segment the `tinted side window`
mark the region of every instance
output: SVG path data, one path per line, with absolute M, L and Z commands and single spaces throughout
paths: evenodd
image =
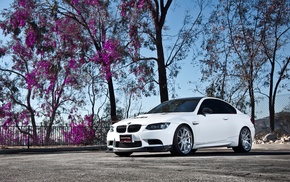
M 214 115 L 215 114 L 236 114 L 236 109 L 234 108 L 230 105 L 222 101 L 213 99 L 207 99 L 205 100 L 204 100 L 198 112 L 198 114 L 202 114 L 202 109 L 207 107 L 208 108 L 212 109 Z
M 236 114 L 237 113 L 235 108 L 228 104 L 222 101 L 218 101 L 221 103 L 222 107 L 220 108 L 223 108 L 223 112 L 222 110 L 223 113 L 232 114 Z

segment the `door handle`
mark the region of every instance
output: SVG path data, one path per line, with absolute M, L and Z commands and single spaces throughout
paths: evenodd
M 193 121 L 192 124 L 194 125 L 198 125 L 200 123 Z
M 223 118 L 223 120 L 228 120 L 230 118 Z

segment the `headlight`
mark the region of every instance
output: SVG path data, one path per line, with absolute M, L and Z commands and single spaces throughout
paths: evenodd
M 146 127 L 147 130 L 158 130 L 165 129 L 171 124 L 169 123 L 158 123 L 154 124 L 151 124 Z
M 110 127 L 110 131 L 109 129 L 110 132 L 114 132 L 114 126 L 112 124 Z

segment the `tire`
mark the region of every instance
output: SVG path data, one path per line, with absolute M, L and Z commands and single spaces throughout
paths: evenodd
M 121 157 L 128 157 L 134 152 L 114 152 L 115 154 Z
M 241 153 L 245 153 L 250 151 L 252 147 L 252 139 L 250 130 L 246 127 L 245 127 L 241 129 L 239 136 L 239 145 L 236 147 L 231 148 L 236 152 Z
M 192 154 L 196 153 L 197 149 L 192 149 L 190 153 Z
M 171 154 L 180 156 L 184 156 L 189 154 L 192 150 L 193 144 L 193 135 L 189 127 L 185 125 L 181 125 L 176 129 L 173 140 L 173 144 Z

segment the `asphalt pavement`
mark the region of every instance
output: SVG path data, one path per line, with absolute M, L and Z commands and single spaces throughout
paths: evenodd
M 46 148 L 14 149 L 2 149 L 0 156 L 0 182 L 24 182 L 28 181 L 33 182 L 51 182 L 60 181 L 64 182 L 79 181 L 99 181 L 103 182 L 136 181 L 146 181 L 150 182 L 155 181 L 207 181 L 214 182 L 218 181 L 241 182 L 259 182 L 263 181 L 270 182 L 280 182 L 290 181 L 290 144 L 255 144 L 251 152 L 243 154 L 233 152 L 233 150 L 225 148 L 220 148 L 200 149 L 196 153 L 181 157 L 173 156 L 168 152 L 162 153 L 134 153 L 129 157 L 119 157 L 112 153 L 105 152 L 105 148 L 99 146 L 65 147 Z
M 91 146 L 93 145 L 89 146 L 49 146 L 29 147 L 25 146 L 17 147 L 4 147 L 0 148 L 0 154 L 9 154 L 28 153 L 47 153 L 64 152 L 83 151 L 105 151 L 107 146 L 103 145 L 97 145 Z M 252 150 L 256 149 L 259 150 L 284 150 L 289 150 L 290 152 L 290 142 L 288 143 L 278 144 L 274 143 L 270 144 L 253 144 Z

